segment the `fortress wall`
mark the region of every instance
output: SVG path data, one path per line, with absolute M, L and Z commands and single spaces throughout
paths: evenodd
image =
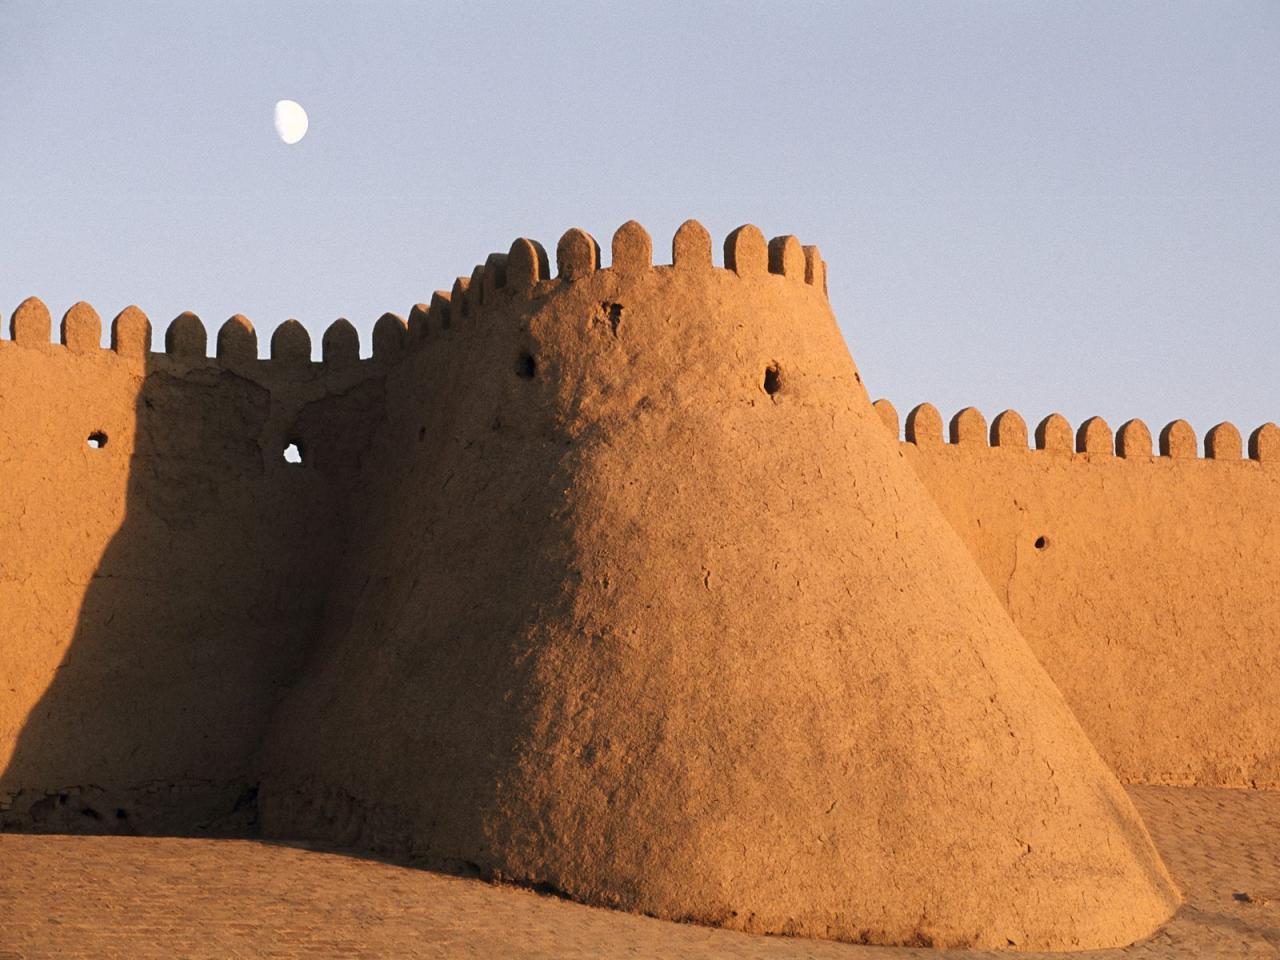
M 199 793 L 212 783 L 240 784 L 271 703 L 295 671 L 321 620 L 348 622 L 358 598 L 325 594 L 341 561 L 348 514 L 367 444 L 379 431 L 398 447 L 377 455 L 354 506 L 367 514 L 406 497 L 421 466 L 402 450 L 448 434 L 487 370 L 471 364 L 469 321 L 508 281 L 505 253 L 411 311 L 408 324 L 389 313 L 373 329 L 373 358 L 361 361 L 355 328 L 340 320 L 325 333 L 317 363 L 306 330 L 293 321 L 276 329 L 264 360 L 250 321 L 234 316 L 211 338 L 198 318 L 186 313 L 167 326 L 164 353 L 150 353 L 150 321 L 131 307 L 111 324 L 111 349 L 100 349 L 102 321 L 86 303 L 71 307 L 56 331 L 44 305 L 30 300 L 16 310 L 0 343 L 0 486 L 11 509 L 0 512 L 0 685 L 0 813 L 5 824 L 33 823 L 25 810 L 48 790 L 147 784 Z M 1280 433 L 1272 424 L 1243 439 L 1228 423 L 1208 432 L 1201 459 L 1190 426 L 1175 421 L 1157 439 L 1137 420 L 1115 432 L 1095 417 L 1074 432 L 1060 416 L 1045 418 L 1031 439 L 1025 422 L 1010 410 L 988 424 L 976 410 L 961 411 L 945 429 L 939 412 L 925 404 L 910 413 L 903 450 L 1103 752 L 1124 778 L 1138 782 L 1280 785 L 1273 682 L 1278 670 Z M 825 267 L 815 249 L 776 241 L 767 252 L 771 272 L 802 271 L 807 285 L 825 288 Z M 529 245 L 510 280 L 538 296 L 554 291 L 545 251 Z M 676 263 L 710 263 L 710 240 L 683 230 L 672 246 Z M 301 443 L 307 464 L 287 466 L 278 455 L 287 442 Z M 646 255 L 628 247 L 625 236 L 614 252 L 619 271 Z M 441 547 L 449 556 L 475 547 L 474 530 Z M 397 401 L 385 403 L 383 380 L 394 369 Z M 877 405 L 898 436 L 898 415 L 883 400 Z M 521 482 L 541 461 L 522 451 Z M 99 430 L 109 439 L 100 451 L 84 442 Z M 494 433 L 511 419 L 494 408 Z
M 492 863 L 476 864 L 473 851 L 496 820 L 495 798 L 526 729 L 521 674 L 534 668 L 541 619 L 566 615 L 581 569 L 565 578 L 565 555 L 575 556 L 573 494 L 579 450 L 603 432 L 582 409 L 603 399 L 581 373 L 597 352 L 622 365 L 656 353 L 670 363 L 669 381 L 660 397 L 641 396 L 630 383 L 618 385 L 619 417 L 640 419 L 661 431 L 654 407 L 689 394 L 706 375 L 706 357 L 690 358 L 689 370 L 672 361 L 670 348 L 721 318 L 666 309 L 668 303 L 696 303 L 699 289 L 717 282 L 733 298 L 737 279 L 730 270 L 712 267 L 712 237 L 692 220 L 673 237 L 671 266 L 654 266 L 651 240 L 639 225 L 621 229 L 612 246 L 612 266 L 600 272 L 601 250 L 594 239 L 577 230 L 565 235 L 553 260 L 540 243 L 522 238 L 409 313 L 407 355 L 387 376 L 387 409 L 352 499 L 353 542 L 331 598 L 319 646 L 274 719 L 264 753 L 264 820 L 268 833 L 325 838 L 461 870 L 493 874 Z M 646 279 L 662 294 L 661 324 L 651 325 L 645 297 L 629 290 L 624 303 L 601 298 L 578 312 L 572 337 L 557 323 L 531 322 L 527 305 L 548 302 L 597 272 L 625 283 Z M 762 267 L 826 298 L 826 266 L 816 248 L 790 241 L 771 244 Z M 743 370 L 763 375 L 768 358 Z
M 101 348 L 101 319 L 86 303 L 70 308 L 54 344 L 44 304 L 31 299 L 18 308 L 0 345 L 0 485 L 7 508 L 0 512 L 0 825 L 16 829 L 183 831 L 229 823 L 252 812 L 251 760 L 273 703 L 297 670 L 343 541 L 347 491 L 382 408 L 382 374 L 397 345 L 394 318 L 380 325 L 378 358 L 360 362 L 355 331 L 344 320 L 325 334 L 325 361 L 313 364 L 307 331 L 293 321 L 275 331 L 270 359 L 260 360 L 253 326 L 241 316 L 228 321 L 211 346 L 200 320 L 186 313 L 167 327 L 164 353 L 150 353 L 150 321 L 134 307 L 113 322 L 110 349 Z M 290 441 L 304 448 L 303 465 L 285 464 L 281 452 Z
M 68 310 L 57 345 L 43 304 L 23 303 L 0 350 L 0 486 L 19 508 L 0 515 L 0 625 L 5 641 L 0 709 L 0 828 L 177 832 L 250 830 L 260 809 L 266 836 L 316 836 L 555 890 L 582 901 L 743 929 L 889 943 L 1048 947 L 1120 945 L 1151 932 L 1179 899 L 1130 802 L 905 458 L 917 456 L 886 437 L 830 312 L 818 250 L 744 226 L 726 238 L 724 268 L 713 267 L 710 235 L 691 220 L 673 238 L 671 266 L 653 264 L 651 239 L 637 223 L 618 229 L 607 269 L 591 236 L 569 230 L 556 249 L 556 277 L 541 246 L 521 239 L 400 320 L 382 317 L 368 362 L 346 320 L 326 331 L 318 364 L 300 324 L 282 324 L 262 361 L 250 322 L 235 316 L 210 340 L 198 317 L 177 317 L 152 355 L 148 320 L 132 307 L 115 320 L 111 350 L 100 349 L 101 321 L 86 304 Z M 303 448 L 302 468 L 281 460 L 287 442 Z M 1212 447 L 1225 455 L 1232 437 L 1219 430 Z
M 968 547 L 1011 616 L 1060 688 L 1098 749 L 1126 782 L 1280 787 L 1280 535 L 1280 433 L 1273 423 L 1254 431 L 1246 443 L 1230 423 L 1209 430 L 1201 452 L 1189 424 L 1179 420 L 1162 429 L 1153 448 L 1151 431 L 1139 421 L 1128 421 L 1115 433 L 1098 417 L 1074 430 L 1057 414 L 1040 422 L 1029 444 L 1027 424 L 1010 410 L 990 424 L 972 407 L 954 415 L 944 435 L 942 416 L 927 403 L 909 414 L 902 450 Z M 884 400 L 877 405 L 896 436 L 898 415 Z
M 594 239 L 575 229 L 560 239 L 555 278 L 543 248 L 521 239 L 410 316 L 410 352 L 387 376 L 387 411 L 353 496 L 352 541 L 331 595 L 322 639 L 273 719 L 261 761 L 263 830 L 267 835 L 317 837 L 509 881 L 542 885 L 584 902 L 750 930 L 891 943 L 1061 947 L 1122 944 L 1151 932 L 1179 899 L 1127 798 L 877 419 L 823 294 L 821 257 L 787 236 L 768 244 L 755 228 L 739 228 L 726 241 L 724 270 L 712 266 L 710 236 L 690 221 L 674 237 L 671 265 L 654 265 L 650 237 L 634 222 L 619 229 L 607 269 Z

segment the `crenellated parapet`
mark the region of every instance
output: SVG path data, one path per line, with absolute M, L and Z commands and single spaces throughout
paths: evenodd
M 676 274 L 685 278 L 720 278 L 732 276 L 744 281 L 781 284 L 790 283 L 826 298 L 826 266 L 816 246 L 804 246 L 793 236 L 778 236 L 767 242 L 758 228 L 747 224 L 732 231 L 723 243 L 723 268 L 713 264 L 711 235 L 699 222 L 689 219 L 678 229 L 671 242 L 671 264 L 654 264 L 652 238 L 642 225 L 632 220 L 618 228 L 611 239 L 611 264 L 603 265 L 601 245 L 588 232 L 574 228 L 563 233 L 555 247 L 554 269 L 546 248 L 535 239 L 517 238 L 506 253 L 492 253 L 467 276 L 459 276 L 448 291 L 438 289 L 427 303 L 419 303 L 410 311 L 406 339 L 409 349 L 417 349 L 435 339 L 450 337 L 487 313 L 490 308 L 520 300 L 539 300 L 594 277 L 620 282 L 636 281 L 655 274 Z
M 584 351 L 641 351 L 651 358 L 671 356 L 672 366 L 660 390 L 671 396 L 672 381 L 691 377 L 728 356 L 738 356 L 759 390 L 772 397 L 777 393 L 780 364 L 800 373 L 848 363 L 847 353 L 820 349 L 818 343 L 837 331 L 825 290 L 826 268 L 818 249 L 785 235 L 768 242 L 758 228 L 747 224 L 732 231 L 722 242 L 723 258 L 717 264 L 711 235 L 699 222 L 689 219 L 674 232 L 665 264 L 646 228 L 632 220 L 619 227 L 605 245 L 583 229 L 569 229 L 552 245 L 527 237 L 516 238 L 504 252 L 496 252 L 410 310 L 403 340 L 403 360 L 391 375 L 430 383 L 426 402 L 447 410 L 513 388 L 505 374 L 514 369 L 524 381 L 579 383 Z M 831 321 L 800 337 L 784 336 L 772 317 L 812 310 Z M 649 326 L 629 321 L 638 311 L 656 312 L 665 319 Z M 424 436 L 449 427 L 447 416 L 435 426 L 430 418 L 418 416 Z
M 77 302 L 66 311 L 59 326 L 57 340 L 51 342 L 52 324 L 49 310 L 39 298 L 29 297 L 16 308 L 7 326 L 8 339 L 0 339 L 0 350 L 12 347 L 37 348 L 64 348 L 71 353 L 101 356 L 113 355 L 124 360 L 158 362 L 173 360 L 188 364 L 211 361 L 224 366 L 253 366 L 266 377 L 278 370 L 295 376 L 300 369 L 320 374 L 330 369 L 346 369 L 361 363 L 383 364 L 398 358 L 404 349 L 407 333 L 405 320 L 388 312 L 376 322 L 373 332 L 371 357 L 360 358 L 360 338 L 357 329 L 344 317 L 333 322 L 322 335 L 321 359 L 313 362 L 311 335 L 299 321 L 289 319 L 272 331 L 267 357 L 260 357 L 258 333 L 250 319 L 237 313 L 222 324 L 211 339 L 205 323 L 194 313 L 182 312 L 166 326 L 160 351 L 153 351 L 152 323 L 138 306 L 128 306 L 111 321 L 109 345 L 102 347 L 102 322 L 99 314 L 88 302 Z
M 260 356 L 259 333 L 250 319 L 237 313 L 212 332 L 196 314 L 184 311 L 165 326 L 157 350 L 151 321 L 137 305 L 124 308 L 110 323 L 108 346 L 103 346 L 103 319 L 89 303 L 78 302 L 65 311 L 54 343 L 50 310 L 34 296 L 18 306 L 7 325 L 11 339 L 0 340 L 0 365 L 14 393 L 33 394 L 22 402 L 35 402 L 41 390 L 53 390 L 73 401 L 52 412 L 42 431 L 66 444 L 83 441 L 87 433 L 109 439 L 113 457 L 128 456 L 137 421 L 137 404 L 150 398 L 157 376 L 183 401 L 165 403 L 168 421 L 223 425 L 266 451 L 305 447 L 320 456 L 312 464 L 340 461 L 350 466 L 352 453 L 377 427 L 377 409 L 371 401 L 355 420 L 328 398 L 350 395 L 358 386 L 376 391 L 390 367 L 404 355 L 407 324 L 395 314 L 385 314 L 374 327 L 372 355 L 362 359 L 359 331 L 346 319 L 338 319 L 323 332 L 319 359 L 314 361 L 311 334 L 297 320 L 287 320 L 270 333 L 266 357 Z M 238 411 L 241 384 L 253 384 L 271 411 L 265 421 L 245 421 Z M 157 415 L 148 414 L 149 430 Z
M 165 470 L 196 469 L 194 457 L 219 457 L 238 444 L 271 473 L 299 460 L 324 473 L 327 482 L 343 486 L 353 481 L 360 453 L 381 423 L 381 392 L 388 370 L 404 356 L 407 328 L 401 317 L 386 313 L 373 328 L 372 355 L 362 359 L 359 331 L 346 319 L 338 319 L 324 331 L 317 360 L 309 331 L 295 319 L 278 325 L 271 333 L 262 357 L 258 330 L 249 318 L 236 313 L 213 331 L 192 311 L 179 314 L 155 338 L 151 320 L 137 305 L 124 308 L 111 320 L 106 347 L 102 317 L 89 303 L 78 302 L 65 311 L 56 333 L 47 305 L 32 296 L 18 306 L 5 326 L 10 338 L 0 340 L 0 381 L 7 383 L 6 417 L 0 417 L 0 433 L 9 444 L 23 446 L 31 459 L 67 456 L 86 448 L 97 451 L 89 461 L 76 460 L 92 483 L 142 457 L 163 461 Z M 197 469 L 217 472 L 227 463 L 206 463 Z M 64 398 L 58 405 L 40 403 L 45 394 Z
M 923 402 L 910 410 L 905 420 L 905 442 L 924 449 L 957 448 L 967 451 L 986 450 L 1034 454 L 1043 453 L 1090 459 L 1115 458 L 1140 461 L 1205 459 L 1221 462 L 1251 461 L 1269 467 L 1280 465 L 1280 427 L 1269 421 L 1251 431 L 1246 444 L 1239 429 L 1229 422 L 1219 423 L 1207 431 L 1200 445 L 1191 424 L 1179 418 L 1160 429 L 1153 447 L 1153 433 L 1141 419 L 1130 419 L 1114 431 L 1103 417 L 1089 417 L 1074 429 L 1064 416 L 1053 412 L 1039 421 L 1032 432 L 1028 430 L 1027 421 L 1014 410 L 1004 410 L 989 423 L 979 410 L 968 406 L 952 416 L 945 431 L 943 417 L 934 405 Z M 884 398 L 874 402 L 887 429 L 899 437 L 899 416 L 893 404 Z
M 601 245 L 583 229 L 568 229 L 555 245 L 554 266 L 543 244 L 528 238 L 515 239 L 506 253 L 493 253 L 467 275 L 410 309 L 407 321 L 394 313 L 383 314 L 373 327 L 371 356 L 362 359 L 359 330 L 344 317 L 332 322 L 321 335 L 320 359 L 314 359 L 311 333 L 295 319 L 286 320 L 271 331 L 263 357 L 259 333 L 250 318 L 237 313 L 213 330 L 196 314 L 185 311 L 166 324 L 158 349 L 153 349 L 152 322 L 138 306 L 128 306 L 111 321 L 109 345 L 102 347 L 102 318 L 90 304 L 80 301 L 65 312 L 54 341 L 50 310 L 35 296 L 20 303 L 5 328 L 9 339 L 0 338 L 0 350 L 32 348 L 145 365 L 148 370 L 224 367 L 263 383 L 335 378 L 345 381 L 380 375 L 408 353 L 465 332 L 496 306 L 508 307 L 520 301 L 539 301 L 595 277 L 612 284 L 636 282 L 661 274 L 716 283 L 730 277 L 746 282 L 770 284 L 826 298 L 826 266 L 816 246 L 802 244 L 790 234 L 767 240 L 757 228 L 747 224 L 732 231 L 723 242 L 723 266 L 714 266 L 712 237 L 700 223 L 690 219 L 677 230 L 671 242 L 671 263 L 654 264 L 652 237 L 634 220 L 619 227 L 612 237 L 610 265 L 603 265 Z

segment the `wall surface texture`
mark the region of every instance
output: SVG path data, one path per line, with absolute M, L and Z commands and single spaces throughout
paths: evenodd
M 1145 425 L 1132 420 L 1115 433 L 1096 417 L 1073 431 L 1061 417 L 1046 418 L 1031 438 L 1017 413 L 1000 414 L 989 429 L 977 410 L 960 411 L 944 433 L 938 412 L 926 405 L 911 412 L 902 451 L 966 544 L 1019 629 L 1068 700 L 1094 743 L 1124 781 L 1280 788 L 1280 437 L 1275 425 L 1263 425 L 1245 441 L 1229 423 L 1213 429 L 1199 448 L 1189 426 L 1177 420 L 1153 439 Z M 897 415 L 881 401 L 878 406 L 896 434 Z

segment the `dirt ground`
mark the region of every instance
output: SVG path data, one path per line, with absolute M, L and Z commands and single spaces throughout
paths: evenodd
M 803 958 L 1008 957 L 1012 954 L 920 951 L 746 935 L 594 909 L 534 893 L 392 865 L 342 853 L 254 841 L 11 835 L 0 835 L 0 960 L 48 958 L 471 957 L 579 958 L 718 957 Z M 1188 899 L 1172 922 L 1150 940 L 1123 950 L 1089 953 L 1090 958 L 1280 957 L 1280 792 L 1138 786 L 1130 790 L 1161 852 Z

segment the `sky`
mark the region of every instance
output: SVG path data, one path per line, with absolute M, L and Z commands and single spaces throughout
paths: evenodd
M 829 265 L 831 305 L 873 397 L 888 396 L 902 411 L 929 400 L 948 418 L 962 406 L 1018 410 L 1032 424 L 1050 412 L 1161 424 L 1181 416 L 1202 432 L 1225 419 L 1247 432 L 1280 412 L 1280 3 L 819 2 L 540 3 L 250 2 L 0 0 L 0 315 L 38 294 L 56 316 L 84 298 L 107 320 L 131 302 L 144 308 L 158 331 L 181 310 L 194 310 L 212 331 L 234 312 L 251 317 L 264 345 L 277 324 L 293 316 L 318 335 L 340 315 L 360 328 L 366 354 L 372 323 L 386 310 L 401 314 L 521 235 L 553 245 L 569 226 L 590 230 L 606 250 L 614 228 L 633 217 L 650 229 L 658 262 L 668 262 L 670 235 L 687 217 L 702 220 L 717 240 L 744 221 L 818 245 Z M 311 115 L 308 136 L 288 147 L 273 132 L 272 106 L 284 97 L 299 101 Z

